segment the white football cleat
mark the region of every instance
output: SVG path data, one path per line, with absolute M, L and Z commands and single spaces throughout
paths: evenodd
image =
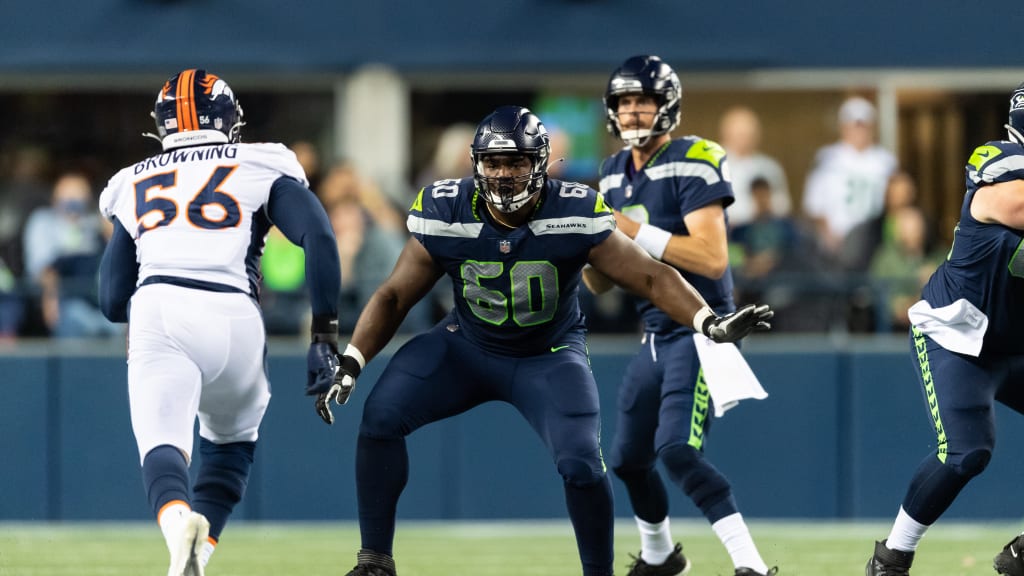
M 204 576 L 204 570 L 199 558 L 202 550 L 209 536 L 209 522 L 201 513 L 191 512 L 183 519 L 175 542 L 171 548 L 171 561 L 167 576 Z

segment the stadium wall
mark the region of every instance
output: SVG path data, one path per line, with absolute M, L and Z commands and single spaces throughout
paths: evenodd
M 706 444 L 712 461 L 732 480 L 740 506 L 747 517 L 844 519 L 887 518 L 896 512 L 911 472 L 935 444 L 905 339 L 884 347 L 774 346 L 749 346 L 746 355 L 771 396 L 764 401 L 745 401 L 715 422 Z M 148 518 L 129 419 L 124 358 L 115 354 L 42 354 L 0 356 L 5 401 L 0 404 L 0 520 L 115 520 Z M 491 403 L 461 416 L 420 429 L 409 438 L 411 475 L 398 511 L 403 519 L 557 518 L 565 515 L 561 481 L 538 439 L 510 406 Z M 234 517 L 252 520 L 355 520 L 354 450 L 363 399 L 385 364 L 383 356 L 369 365 L 350 404 L 336 409 L 336 425 L 328 428 L 315 416 L 310 398 L 303 396 L 305 359 L 299 348 L 268 358 L 274 396 L 265 420 L 247 498 Z M 1024 472 L 1024 461 L 998 446 L 991 467 L 968 487 L 947 516 L 969 519 L 1014 517 L 999 495 L 1012 494 Z M 592 343 L 592 364 L 600 386 L 605 420 L 602 444 L 607 448 L 614 433 L 614 397 L 633 342 Z M 999 437 L 1004 446 L 1024 433 L 1024 420 L 998 407 Z M 672 490 L 672 516 L 697 517 L 697 509 L 677 490 Z M 618 516 L 629 517 L 628 499 L 619 481 L 614 482 Z

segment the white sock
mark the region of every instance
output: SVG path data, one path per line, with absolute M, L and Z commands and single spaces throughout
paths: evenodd
M 215 550 L 215 545 L 209 538 L 205 543 L 199 556 L 199 561 L 204 568 L 208 563 L 212 555 Z
M 767 573 L 768 568 L 761 557 L 755 545 L 741 514 L 737 512 L 721 519 L 712 524 L 713 530 L 725 547 L 731 558 L 735 568 L 746 567 L 760 573 Z
M 918 546 L 920 541 L 930 526 L 922 524 L 911 518 L 901 506 L 890 533 L 886 541 L 886 545 L 889 549 L 907 552 L 914 552 Z
M 657 523 L 648 523 L 637 517 L 636 521 L 641 539 L 641 557 L 647 564 L 656 565 L 663 564 L 674 549 L 668 517 Z
M 171 538 L 177 536 L 180 529 L 181 523 L 185 521 L 191 512 L 190 506 L 186 503 L 180 500 L 176 500 L 168 503 L 159 511 L 157 520 L 163 534 L 169 550 L 172 550 L 172 545 Z

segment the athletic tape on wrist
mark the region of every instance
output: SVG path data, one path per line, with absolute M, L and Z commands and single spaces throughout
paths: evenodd
M 356 347 L 351 344 L 348 344 L 343 352 L 343 356 L 347 355 L 351 357 L 356 360 L 359 365 L 360 369 L 366 368 L 365 367 L 366 362 L 362 353 Z
M 661 260 L 672 235 L 670 232 L 649 224 L 641 224 L 634 241 L 638 244 L 653 257 L 656 259 Z

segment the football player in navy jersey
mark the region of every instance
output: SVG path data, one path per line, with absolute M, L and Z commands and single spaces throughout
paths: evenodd
M 259 263 L 268 230 L 276 224 L 288 239 L 303 248 L 313 316 L 306 385 L 323 390 L 339 378 L 337 303 L 340 289 L 340 267 L 335 236 L 322 205 L 307 185 L 306 177 L 294 154 L 280 143 L 241 143 L 242 110 L 226 81 L 204 70 L 187 69 L 169 79 L 158 93 L 153 113 L 163 152 L 124 168 L 112 177 L 100 197 L 101 212 L 113 222 L 113 232 L 100 264 L 100 308 L 112 322 L 129 322 L 128 381 L 130 413 L 148 499 L 171 554 L 168 576 L 202 576 L 229 517 L 245 493 L 261 424 L 271 396 L 265 367 L 266 335 L 259 303 Z M 198 416 L 201 461 L 194 486 L 190 481 L 194 427 Z
M 649 258 L 616 227 L 612 213 L 592 188 L 547 177 L 550 149 L 549 135 L 538 117 L 523 107 L 503 106 L 485 118 L 478 127 L 471 149 L 475 177 L 437 182 L 421 190 L 410 209 L 407 224 L 412 234 L 392 273 L 363 310 L 341 363 L 342 383 L 325 388 L 315 402 L 322 419 L 331 424 L 330 402 L 345 403 L 363 366 L 385 346 L 410 308 L 446 273 L 453 281 L 455 309 L 432 329 L 410 340 L 393 356 L 365 402 L 356 455 L 356 478 L 362 548 L 350 576 L 395 576 L 396 568 L 392 554 L 396 506 L 409 474 L 405 437 L 421 426 L 452 416 L 488 401 L 506 401 L 521 413 L 550 451 L 564 483 L 565 496 L 585 576 L 611 576 L 613 569 L 613 502 L 599 443 L 600 420 L 597 387 L 589 366 L 583 316 L 577 303 L 581 269 L 587 262 L 614 281 L 654 302 L 680 323 L 697 326 L 712 339 L 731 342 L 754 330 L 767 329 L 772 312 L 765 306 L 751 306 L 729 315 L 718 316 L 675 270 Z
M 874 553 L 866 567 L 866 576 L 908 575 L 916 548 L 928 528 L 940 518 L 971 479 L 984 471 L 990 460 L 995 442 L 994 402 L 999 402 L 1018 412 L 1024 412 L 1024 341 L 1018 330 L 1024 320 L 1024 198 L 1024 83 L 1011 93 L 1007 140 L 989 142 L 976 148 L 966 163 L 966 191 L 954 237 L 953 247 L 923 288 L 922 299 L 907 312 L 911 322 L 910 350 L 919 384 L 923 387 L 929 418 L 936 435 L 936 449 L 923 460 L 912 478 L 888 537 L 876 543 Z M 1001 575 L 1024 576 L 1024 535 L 1014 537 L 994 559 L 994 569 Z
M 728 262 L 726 207 L 734 201 L 723 149 L 717 143 L 693 135 L 673 140 L 670 134 L 680 121 L 681 87 L 675 71 L 659 58 L 647 55 L 630 57 L 611 74 L 604 97 L 608 130 L 627 146 L 603 162 L 600 171 L 600 191 L 611 206 L 619 229 L 657 261 L 666 262 L 694 287 L 717 314 L 729 314 L 734 310 L 732 277 Z M 648 298 L 636 302 L 645 327 L 640 349 L 629 365 L 618 396 L 618 423 L 609 458 L 612 470 L 626 485 L 641 537 L 641 552 L 629 569 L 629 576 L 669 576 L 688 573 L 692 564 L 670 535 L 668 495 L 656 466 L 659 458 L 664 464 L 671 480 L 695 502 L 731 556 L 737 575 L 762 576 L 776 574 L 764 562 L 737 507 L 729 481 L 704 457 L 705 436 L 713 417 L 705 375 L 694 338 L 695 329 Z M 599 269 L 584 269 L 584 280 L 590 290 L 598 294 L 612 287 Z

